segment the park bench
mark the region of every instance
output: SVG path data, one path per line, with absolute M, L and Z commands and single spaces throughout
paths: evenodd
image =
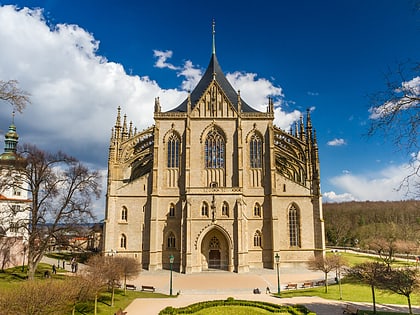
M 325 280 L 320 280 L 316 282 L 316 286 L 324 286 L 325 284 Z
M 306 281 L 308 282 L 304 282 L 302 285 L 302 288 L 309 288 L 313 286 L 313 282 L 311 281 Z
M 343 310 L 343 314 L 350 314 L 357 315 L 358 311 L 358 308 L 352 305 L 347 304 L 345 308 Z
M 297 283 L 288 283 L 285 288 L 288 290 L 289 289 L 297 289 L 298 287 Z
M 126 284 L 126 286 L 125 286 L 127 290 L 136 290 L 136 286 L 131 284 Z
M 142 285 L 141 291 L 150 291 L 154 292 L 155 290 L 156 289 L 152 286 Z

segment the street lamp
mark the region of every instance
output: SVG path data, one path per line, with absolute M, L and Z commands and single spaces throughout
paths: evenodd
M 277 268 L 277 285 L 278 289 L 277 292 L 280 297 L 280 273 L 279 268 L 280 260 L 280 256 L 277 252 L 275 256 L 275 257 Z
M 171 254 L 169 258 L 170 266 L 170 296 L 172 296 L 172 272 L 173 268 L 174 256 Z

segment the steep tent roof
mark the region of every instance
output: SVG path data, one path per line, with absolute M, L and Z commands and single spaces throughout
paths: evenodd
M 202 95 L 203 95 L 208 86 L 212 83 L 213 79 L 218 83 L 226 95 L 232 105 L 238 110 L 238 95 L 225 76 L 219 64 L 215 53 L 213 52 L 208 66 L 203 76 L 196 87 L 191 93 L 191 104 L 192 108 L 194 108 Z M 187 107 L 188 99 L 185 99 L 179 106 L 173 109 L 168 112 L 187 112 Z M 258 111 L 249 106 L 241 97 L 241 108 L 243 112 L 258 112 Z

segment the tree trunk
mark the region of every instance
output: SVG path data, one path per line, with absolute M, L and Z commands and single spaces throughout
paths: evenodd
M 325 273 L 325 285 L 324 283 L 325 287 L 325 293 L 328 293 L 328 273 Z
M 33 280 L 35 278 L 35 274 L 38 266 L 43 256 L 44 255 L 40 255 L 32 250 L 31 251 L 31 246 L 29 243 L 28 250 L 28 278 L 29 280 Z
M 124 277 L 124 285 L 123 283 L 124 287 L 124 295 L 126 295 L 126 278 L 127 278 L 125 274 Z
M 94 309 L 94 315 L 97 315 L 97 306 L 98 294 L 95 294 Z
M 112 286 L 111 302 L 111 304 L 112 308 L 114 305 L 115 288 L 114 283 Z
M 372 298 L 373 304 L 373 313 L 376 314 L 376 304 L 375 293 L 375 289 L 373 285 L 371 285 Z
M 410 295 L 407 295 L 407 298 L 409 310 L 409 314 L 414 314 L 412 313 L 411 300 Z

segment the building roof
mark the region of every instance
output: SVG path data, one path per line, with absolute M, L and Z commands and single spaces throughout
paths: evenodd
M 191 104 L 192 108 L 194 108 L 210 84 L 215 80 L 219 85 L 226 95 L 233 107 L 238 111 L 238 93 L 234 89 L 225 76 L 219 64 L 215 53 L 213 52 L 208 66 L 203 76 L 195 88 L 191 93 Z M 187 112 L 188 97 L 179 106 L 173 109 L 168 112 Z M 259 112 L 250 106 L 241 98 L 241 108 L 242 112 Z

